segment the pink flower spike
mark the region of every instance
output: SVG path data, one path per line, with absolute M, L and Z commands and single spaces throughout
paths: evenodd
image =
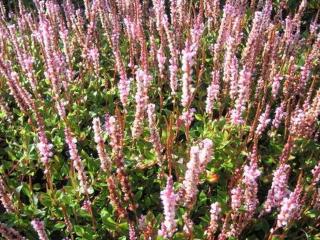
M 292 221 L 296 219 L 298 219 L 300 210 L 301 210 L 301 201 L 302 187 L 300 183 L 298 183 L 294 191 L 295 192 L 290 193 L 290 197 L 284 198 L 281 204 L 281 208 L 277 218 L 277 227 L 285 227 Z
M 34 229 L 37 233 L 40 240 L 47 240 L 49 239 L 45 231 L 44 224 L 42 221 L 35 219 L 34 221 L 33 219 L 31 223 Z
M 111 161 L 109 157 L 106 152 L 105 147 L 104 141 L 102 136 L 102 132 L 100 120 L 99 118 L 93 118 L 94 139 L 97 145 L 97 150 L 101 164 L 101 168 L 103 171 L 107 171 L 108 170 L 111 163 Z
M 166 188 L 162 191 L 161 192 L 160 197 L 162 201 L 164 209 L 164 216 L 165 218 L 163 223 L 162 224 L 161 230 L 159 230 L 159 235 L 164 236 L 162 237 L 168 238 L 172 237 L 174 233 L 177 229 L 176 228 L 175 211 L 176 205 L 176 194 L 174 193 L 173 184 L 173 180 L 171 176 L 169 178 L 168 176 Z

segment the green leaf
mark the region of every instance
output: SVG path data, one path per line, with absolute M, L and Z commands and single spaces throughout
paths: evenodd
M 40 203 L 44 206 L 47 207 L 51 207 L 52 203 L 52 201 L 50 197 L 47 193 L 41 193 L 39 199 Z
M 312 219 L 317 217 L 318 216 L 317 211 L 313 210 L 310 210 L 308 211 L 304 214 L 310 218 L 312 218 Z
M 117 225 L 115 221 L 110 217 L 106 218 L 103 219 L 103 224 L 105 225 L 108 230 L 112 231 L 116 231 L 117 229 Z
M 176 233 L 173 238 L 175 240 L 185 240 L 185 235 L 182 233 Z
M 74 230 L 77 235 L 81 237 L 84 236 L 85 232 L 85 231 L 84 227 L 83 227 L 79 225 L 74 225 Z
M 59 229 L 61 229 L 65 227 L 65 223 L 63 222 L 58 222 L 60 223 L 56 223 L 54 226 L 54 228 Z

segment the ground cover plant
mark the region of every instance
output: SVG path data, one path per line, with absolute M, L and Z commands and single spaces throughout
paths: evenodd
M 20 1 L 10 9 L 0 2 L 0 238 L 11 239 L 200 239 L 320 239 L 320 161 L 319 128 L 320 98 L 319 79 L 320 37 L 318 19 L 319 1 L 291 1 L 201 0 L 197 1 L 175 0 L 85 0 L 80 2 L 47 0 L 43 1 L 35 0 L 26 4 Z

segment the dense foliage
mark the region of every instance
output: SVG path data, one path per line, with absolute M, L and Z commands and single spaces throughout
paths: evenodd
M 183 0 L 85 0 L 78 6 L 67 0 L 60 4 L 54 0 L 35 0 L 26 6 L 20 0 L 13 13 L 0 4 L 0 235 L 6 239 L 229 239 L 320 239 L 320 157 L 319 130 L 320 97 L 319 80 L 320 38 L 317 9 L 317 1 L 228 0 L 222 3 L 218 0 L 187 1 Z

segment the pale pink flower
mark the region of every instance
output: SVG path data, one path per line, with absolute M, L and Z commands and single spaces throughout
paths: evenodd
M 89 193 L 89 186 L 87 180 L 87 178 L 82 161 L 78 152 L 76 144 L 77 140 L 72 135 L 70 128 L 66 127 L 64 131 L 65 133 L 65 142 L 67 143 L 69 150 L 70 158 L 74 167 L 77 171 L 77 176 L 80 183 L 80 192 L 87 194 Z
M 93 118 L 94 139 L 97 145 L 97 150 L 101 164 L 101 169 L 104 171 L 108 171 L 106 170 L 110 167 L 111 161 L 109 157 L 106 152 L 105 147 L 104 140 L 102 136 L 102 132 L 100 120 L 99 118 Z
M 277 227 L 285 227 L 292 221 L 298 218 L 301 208 L 301 201 L 302 187 L 300 183 L 298 183 L 294 191 L 295 192 L 290 193 L 289 197 L 284 198 L 281 204 L 281 207 L 280 212 L 277 217 Z
M 247 68 L 243 68 L 240 73 L 239 78 L 238 84 L 238 88 L 237 93 L 238 91 L 238 96 L 235 102 L 235 105 L 233 110 L 231 110 L 231 114 L 230 118 L 232 123 L 237 125 L 245 123 L 242 117 L 242 115 L 245 109 L 245 105 L 248 99 L 249 95 L 249 89 L 251 82 L 251 72 Z
M 200 167 L 199 171 L 202 172 L 204 171 L 207 165 L 211 160 L 213 152 L 213 144 L 212 140 L 208 139 L 203 139 L 205 140 L 201 141 L 199 145 L 201 150 L 200 151 L 199 155 Z
M 188 163 L 187 164 L 187 169 L 185 175 L 184 182 L 183 180 L 183 185 L 185 192 L 185 205 L 192 204 L 195 199 L 198 191 L 197 187 L 199 180 L 199 173 L 200 163 L 199 156 L 200 150 L 199 146 L 192 146 L 190 152 L 190 159 Z
M 164 77 L 164 71 L 165 67 L 166 57 L 163 50 L 162 45 L 161 45 L 157 52 L 157 56 L 158 66 L 161 79 L 162 78 Z
M 261 136 L 263 132 L 267 127 L 269 124 L 271 120 L 269 117 L 270 111 L 270 106 L 268 105 L 267 104 L 265 112 L 261 114 L 259 118 L 259 122 L 255 132 L 257 136 Z
M 207 232 L 208 239 L 211 239 L 216 232 L 218 228 L 219 220 L 221 212 L 222 211 L 219 203 L 218 202 L 214 202 L 216 203 L 211 204 L 210 215 L 210 223 Z
M 268 193 L 267 199 L 264 204 L 264 210 L 265 212 L 269 212 L 275 207 L 280 207 L 281 205 L 282 200 L 288 195 L 288 182 L 290 167 L 289 165 L 282 163 L 276 170 L 273 174 L 273 178 L 271 187 Z
M 133 224 L 129 224 L 129 240 L 137 240 L 137 238 L 134 226 Z
M 280 106 L 276 108 L 275 113 L 274 119 L 272 121 L 272 126 L 276 129 L 278 128 L 284 118 L 286 117 L 287 113 L 285 111 L 285 104 L 283 101 Z
M 44 223 L 42 221 L 35 219 L 36 220 L 32 220 L 31 223 L 34 229 L 37 233 L 40 240 L 47 240 L 49 239 L 47 235 L 45 230 Z
M 219 92 L 220 88 L 219 77 L 219 70 L 218 72 L 217 70 L 212 72 L 212 79 L 211 83 L 207 89 L 206 109 L 206 113 L 211 114 L 212 114 L 213 107 L 214 101 L 218 99 Z
M 164 209 L 164 221 L 161 226 L 161 230 L 159 230 L 159 235 L 164 236 L 162 237 L 168 238 L 172 237 L 175 231 L 177 230 L 176 225 L 175 215 L 176 207 L 176 195 L 174 192 L 173 185 L 173 181 L 172 177 L 168 177 L 167 182 L 166 188 L 162 191 L 161 190 L 160 198 L 161 198 Z
M 278 74 L 276 74 L 273 79 L 272 86 L 272 94 L 273 98 L 276 98 L 279 92 L 280 86 L 281 86 L 281 82 L 283 78 L 284 77 L 282 77 Z
M 185 206 L 191 207 L 195 200 L 198 190 L 197 186 L 198 186 L 200 178 L 200 174 L 204 171 L 206 166 L 211 159 L 212 155 L 212 148 L 213 144 L 211 140 L 205 139 L 197 145 L 191 147 L 190 154 L 190 159 L 187 165 L 187 169 L 185 173 L 185 177 L 183 183 L 183 188 L 185 191 Z
M 141 69 L 138 69 L 136 73 L 137 87 L 137 91 L 135 96 L 136 106 L 135 118 L 133 123 L 132 132 L 133 138 L 137 138 L 142 134 L 143 128 L 143 124 L 145 116 L 145 111 L 147 107 L 148 101 L 148 89 L 151 83 L 152 77 L 145 71 Z
M 320 183 L 320 160 L 317 165 L 312 169 L 312 172 L 311 170 L 313 177 L 312 182 L 315 186 L 319 181 Z
M 193 70 L 192 69 L 195 63 L 195 57 L 197 53 L 200 43 L 201 36 L 203 32 L 204 28 L 203 24 L 201 24 L 199 19 L 196 19 L 193 27 L 191 30 L 191 36 L 186 42 L 185 48 L 182 51 L 182 91 L 181 104 L 183 107 L 187 107 L 190 103 L 192 96 L 194 90 L 192 84 L 192 74 Z
M 20 235 L 20 233 L 14 229 L 2 223 L 0 223 L 0 233 L 5 239 L 12 240 L 10 239 L 15 240 L 25 240 L 26 238 Z
M 244 197 L 244 203 L 248 217 L 252 217 L 256 209 L 259 202 L 257 196 L 258 190 L 258 186 L 257 179 L 260 175 L 261 174 L 258 168 L 257 162 L 255 158 L 257 156 L 250 156 L 251 160 L 250 159 L 250 164 L 245 166 L 244 169 L 243 176 L 243 182 L 245 186 Z M 256 154 L 254 151 L 252 154 Z
M 231 207 L 233 211 L 238 211 L 241 206 L 243 199 L 243 191 L 241 187 L 239 186 L 235 187 L 235 188 L 231 190 Z
M 13 200 L 11 194 L 6 191 L 6 188 L 2 177 L 0 174 L 0 200 L 3 206 L 7 212 L 15 212 L 15 208 L 13 204 Z
M 94 67 L 95 73 L 98 74 L 99 74 L 99 66 L 100 68 L 99 59 L 99 51 L 97 47 L 93 47 L 89 49 L 87 53 L 87 57 L 90 63 L 91 62 Z
M 194 114 L 196 110 L 194 108 L 190 108 L 192 109 L 188 109 L 187 111 L 184 111 L 180 117 L 180 120 L 182 120 L 187 128 L 189 128 L 190 127 L 192 122 L 194 118 Z

